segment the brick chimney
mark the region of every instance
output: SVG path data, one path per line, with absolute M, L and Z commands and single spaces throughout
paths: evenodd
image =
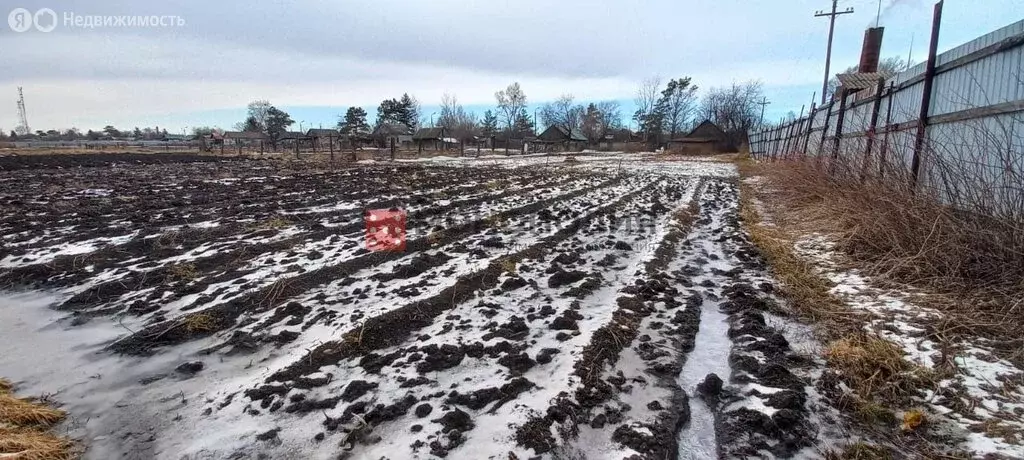
M 858 69 L 858 73 L 872 73 L 878 71 L 880 56 L 880 52 L 884 31 L 884 27 L 877 27 L 873 28 L 868 28 L 865 32 L 861 57 Z

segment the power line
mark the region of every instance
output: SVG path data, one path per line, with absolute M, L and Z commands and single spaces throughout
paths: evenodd
M 762 101 L 754 104 L 762 106 L 761 107 L 761 112 L 760 116 L 759 125 L 763 125 L 763 119 L 764 115 L 765 107 L 771 103 L 772 102 L 768 101 L 766 97 L 763 97 Z
M 850 14 L 854 12 L 854 8 L 850 7 L 843 11 L 837 11 L 838 5 L 838 0 L 833 0 L 832 5 L 831 12 L 816 11 L 814 17 L 829 17 L 829 29 L 823 86 L 821 103 L 825 105 L 828 85 L 832 47 L 834 34 L 835 20 L 837 16 L 844 14 Z

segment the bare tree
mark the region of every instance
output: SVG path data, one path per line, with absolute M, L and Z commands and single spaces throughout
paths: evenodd
M 602 116 L 601 120 L 602 128 L 602 137 L 612 131 L 622 127 L 622 116 L 619 102 L 613 101 L 604 101 L 598 103 L 597 107 Z
M 661 81 L 660 77 L 652 77 L 641 82 L 637 90 L 634 100 L 637 109 L 633 116 L 633 120 L 637 122 L 641 131 L 645 132 L 649 131 L 648 126 L 654 113 L 658 101 L 661 95 L 660 93 Z
M 696 92 L 698 87 L 691 84 L 690 76 L 668 81 L 666 89 L 662 92 L 662 96 L 658 103 L 659 107 L 663 114 L 664 123 L 663 128 L 669 135 L 669 139 L 674 139 L 677 133 L 683 131 L 688 124 L 690 117 L 695 110 L 697 101 Z
M 582 105 L 578 105 L 574 103 L 574 96 L 570 94 L 564 94 L 555 101 L 545 104 L 541 109 L 541 119 L 545 126 L 556 126 L 565 130 L 570 133 L 574 130 L 580 130 L 586 111 Z
M 267 128 L 267 123 L 272 106 L 268 100 L 256 100 L 247 105 L 247 121 L 240 123 L 240 131 L 245 131 L 256 127 L 261 132 L 266 132 Z
M 446 93 L 442 97 L 442 101 L 440 115 L 437 125 L 443 127 L 453 137 L 457 139 L 464 140 L 475 135 L 478 131 L 476 116 L 465 111 L 463 107 L 458 101 L 456 96 Z
M 741 84 L 733 83 L 730 87 L 720 88 L 712 88 L 703 98 L 699 111 L 700 115 L 716 124 L 730 136 L 733 141 L 738 143 L 743 140 L 750 128 L 757 123 L 759 116 L 759 107 L 757 103 L 762 98 L 762 83 L 758 81 L 750 81 Z
M 521 111 L 526 108 L 527 99 L 518 82 L 514 82 L 505 89 L 495 93 L 495 96 L 503 124 L 505 129 L 511 131 Z

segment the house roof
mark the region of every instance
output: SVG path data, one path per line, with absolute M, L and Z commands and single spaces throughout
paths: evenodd
M 225 139 L 262 139 L 266 136 L 259 132 L 241 131 L 226 131 L 223 135 Z
M 719 127 L 714 123 L 709 120 L 705 120 L 680 139 L 702 139 L 723 140 L 728 138 L 727 134 Z
M 422 128 L 417 131 L 413 136 L 413 140 L 439 140 L 443 138 L 445 128 L 441 127 L 432 127 L 430 128 Z
M 587 141 L 587 139 L 580 131 L 576 129 L 570 130 L 562 126 L 551 125 L 545 132 L 545 133 L 553 129 L 557 131 L 564 137 L 571 141 Z M 543 132 L 541 136 L 543 138 Z
M 386 122 L 388 123 L 383 123 L 376 127 L 373 132 L 374 135 L 411 135 L 412 133 L 410 128 L 400 123 Z
M 339 131 L 332 129 L 327 129 L 315 128 L 313 129 L 309 129 L 306 134 L 309 137 L 318 137 L 339 136 Z
M 878 72 L 871 73 L 852 73 L 838 74 L 837 76 L 840 86 L 849 91 L 857 91 L 869 88 L 873 88 L 877 85 L 880 78 L 884 78 L 885 74 Z
M 292 139 L 302 139 L 306 137 L 302 132 L 291 131 L 287 131 L 279 138 L 283 140 Z

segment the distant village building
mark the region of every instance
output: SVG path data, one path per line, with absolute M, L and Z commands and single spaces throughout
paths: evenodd
M 670 140 L 669 144 L 669 148 L 680 153 L 693 154 L 707 154 L 735 152 L 737 147 L 728 134 L 715 124 L 709 120 L 705 120 L 683 137 Z
M 562 145 L 567 150 L 582 150 L 586 145 L 588 141 L 586 137 L 579 131 L 574 129 L 570 130 L 564 127 L 552 125 L 539 135 L 535 142 L 552 146 Z
M 258 145 L 267 137 L 262 133 L 258 132 L 240 131 L 227 131 L 222 134 L 225 141 L 233 145 L 242 145 L 249 146 Z
M 372 136 L 378 143 L 382 147 L 389 147 L 393 144 L 397 147 L 402 147 L 411 144 L 413 140 L 413 134 L 411 129 L 400 123 L 385 122 L 381 124 L 374 129 Z
M 425 146 L 435 150 L 453 148 L 459 144 L 459 140 L 453 137 L 447 128 L 443 127 L 432 127 L 430 128 L 421 128 L 412 136 L 412 140 L 416 145 L 419 151 L 423 150 Z

